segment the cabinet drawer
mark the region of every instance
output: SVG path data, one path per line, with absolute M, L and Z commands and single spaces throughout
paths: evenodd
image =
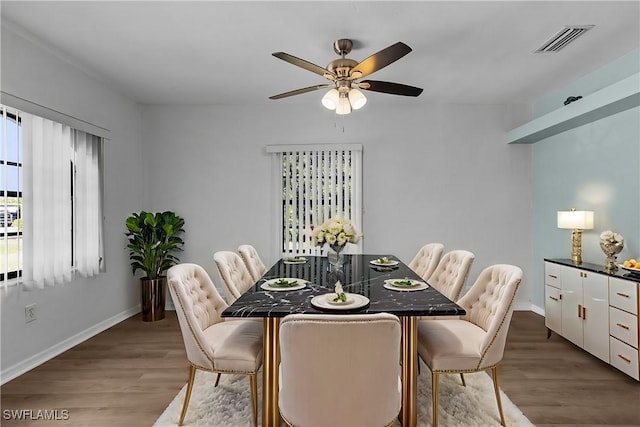
M 635 282 L 614 278 L 609 278 L 609 301 L 610 305 L 633 314 L 638 314 L 638 306 L 637 285 Z
M 610 306 L 609 312 L 610 316 L 610 335 L 613 336 L 637 349 L 638 347 L 638 318 L 634 315 Z
M 561 287 L 561 266 L 553 263 L 545 262 L 545 284 L 560 289 Z
M 638 360 L 638 350 L 620 341 L 613 337 L 610 337 L 610 364 L 630 376 L 637 380 L 640 380 L 640 376 Z
M 559 334 L 561 334 L 562 317 L 562 312 L 561 290 L 545 284 L 545 326 L 550 329 Z

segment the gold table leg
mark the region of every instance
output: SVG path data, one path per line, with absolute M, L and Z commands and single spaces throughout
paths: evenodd
M 262 427 L 280 427 L 280 416 L 278 403 L 279 383 L 279 364 L 280 360 L 279 345 L 279 330 L 280 318 L 264 318 L 263 353 L 263 388 Z
M 400 316 L 402 328 L 401 353 L 402 365 L 402 407 L 400 420 L 403 427 L 417 427 L 417 368 L 418 364 L 417 347 L 417 318 L 410 316 Z

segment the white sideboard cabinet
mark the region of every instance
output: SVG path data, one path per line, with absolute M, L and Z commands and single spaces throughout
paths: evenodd
M 613 274 L 604 273 L 603 266 L 587 263 L 573 265 L 569 259 L 545 259 L 545 323 L 549 338 L 552 331 L 639 381 L 639 368 L 638 335 L 639 328 L 638 315 L 640 278 L 623 271 Z

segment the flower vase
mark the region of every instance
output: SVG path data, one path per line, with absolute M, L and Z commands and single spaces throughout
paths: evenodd
M 600 242 L 600 246 L 602 250 L 606 256 L 606 261 L 604 269 L 606 273 L 614 273 L 619 269 L 616 262 L 617 258 L 616 255 L 624 249 L 624 244 L 621 242 Z
M 342 269 L 344 261 L 344 256 L 343 252 L 345 245 L 332 244 L 334 245 L 329 245 L 328 255 L 327 253 L 329 263 L 333 268 L 338 270 Z

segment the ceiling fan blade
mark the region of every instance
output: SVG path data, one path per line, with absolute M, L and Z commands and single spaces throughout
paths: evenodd
M 362 61 L 351 70 L 351 77 L 355 73 L 359 73 L 358 78 L 364 77 L 396 61 L 412 51 L 410 47 L 400 41 L 372 55 Z
M 323 84 L 319 85 L 316 85 L 291 91 L 272 96 L 268 98 L 275 100 L 287 97 L 301 94 L 313 91 L 331 86 L 334 86 L 331 84 Z
M 416 97 L 422 93 L 423 89 L 421 88 L 411 86 L 397 83 L 381 81 L 365 80 L 358 83 L 360 89 L 383 93 Z
M 302 59 L 286 53 L 282 52 L 276 52 L 271 55 L 297 66 L 325 77 L 330 78 L 329 76 L 334 78 L 336 77 L 335 73 L 317 65 Z

